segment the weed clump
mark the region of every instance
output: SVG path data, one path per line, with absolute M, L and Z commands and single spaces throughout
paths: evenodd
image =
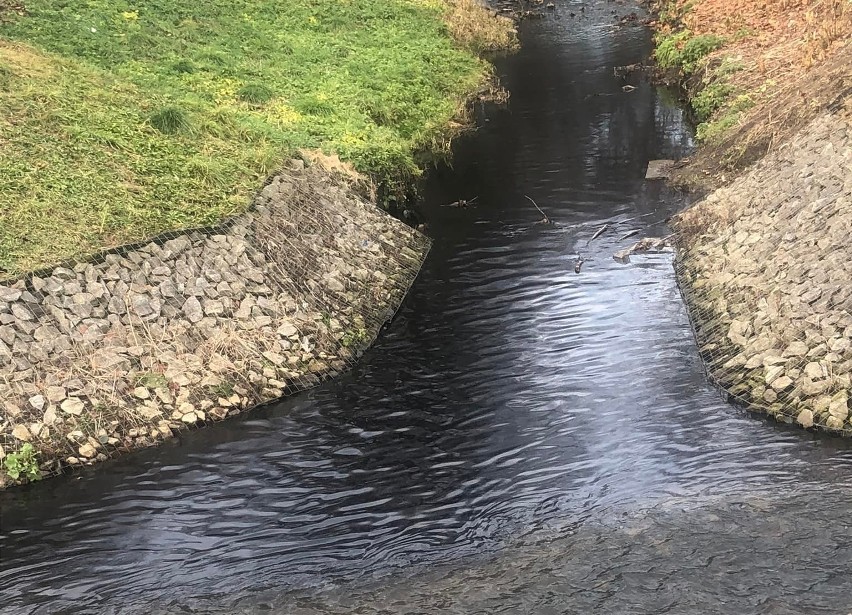
M 733 86 L 723 81 L 718 81 L 705 86 L 691 101 L 691 105 L 694 112 L 695 118 L 699 123 L 705 122 L 712 116 L 714 112 L 725 104 L 734 90 Z
M 712 52 L 720 48 L 724 43 L 724 39 L 718 36 L 710 34 L 693 36 L 687 29 L 667 36 L 659 41 L 655 56 L 659 65 L 664 69 L 671 69 L 679 72 L 684 76 L 689 76 L 695 72 L 704 58 Z
M 272 89 L 262 84 L 246 84 L 238 90 L 237 95 L 242 101 L 257 105 L 261 105 L 269 101 L 274 97 L 274 93 Z
M 17 480 L 22 476 L 31 481 L 41 480 L 42 476 L 39 467 L 36 451 L 30 443 L 25 443 L 21 448 L 19 452 L 9 454 L 4 458 L 3 463 L 6 472 L 13 480 Z
M 179 132 L 189 130 L 190 124 L 187 114 L 183 110 L 176 107 L 166 107 L 152 114 L 149 120 L 152 126 L 159 131 L 165 134 L 171 135 Z
M 511 20 L 505 16 L 494 15 L 482 10 L 481 3 L 476 0 L 450 0 L 444 14 L 444 20 L 449 32 L 454 39 L 462 45 L 476 52 L 494 51 L 511 49 L 517 46 L 517 37 Z
M 179 74 L 191 74 L 195 72 L 195 67 L 193 63 L 189 61 L 185 60 L 181 60 L 172 65 L 172 72 Z

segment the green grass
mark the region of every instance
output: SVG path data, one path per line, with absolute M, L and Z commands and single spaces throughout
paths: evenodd
M 678 71 L 682 76 L 687 77 L 696 71 L 705 57 L 710 53 L 720 48 L 725 43 L 723 38 L 710 34 L 694 36 L 687 30 L 682 30 L 666 36 L 657 41 L 655 56 L 660 67 L 664 69 L 670 69 Z
M 208 224 L 244 209 L 259 180 L 299 148 L 318 148 L 341 155 L 393 193 L 419 173 L 413 155 L 431 144 L 445 142 L 447 127 L 469 93 L 481 84 L 489 69 L 469 51 L 454 45 L 442 20 L 442 4 L 433 0 L 296 0 L 277 3 L 243 0 L 28 0 L 27 15 L 0 25 L 0 278 L 108 246 L 136 240 L 167 229 Z
M 719 104 L 720 110 L 713 118 L 709 116 L 696 127 L 696 138 L 701 142 L 712 142 L 723 136 L 730 129 L 738 123 L 742 114 L 755 105 L 752 98 L 747 95 L 740 95 L 730 99 L 726 98 L 724 102 Z
M 705 86 L 692 98 L 690 102 L 696 121 L 700 123 L 705 122 L 721 107 L 727 102 L 734 91 L 734 87 L 725 81 L 715 81 Z

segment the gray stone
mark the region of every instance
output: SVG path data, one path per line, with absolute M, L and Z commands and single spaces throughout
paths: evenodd
M 154 303 L 151 297 L 147 295 L 132 295 L 130 301 L 131 307 L 136 314 L 141 317 L 148 316 L 159 312 L 159 306 Z
M 278 335 L 288 338 L 294 338 L 298 337 L 298 329 L 291 323 L 284 323 L 279 327 L 277 331 Z
M 799 341 L 794 341 L 784 350 L 783 355 L 787 357 L 792 356 L 806 356 L 810 350 L 807 344 L 803 342 Z
M 204 312 L 200 303 L 196 297 L 192 296 L 187 299 L 182 308 L 184 314 L 190 322 L 195 323 L 199 322 L 204 317 Z
M 793 379 L 785 375 L 772 381 L 771 386 L 775 391 L 781 391 L 787 388 L 793 384 Z
M 72 296 L 79 293 L 83 290 L 81 284 L 75 280 L 70 280 L 63 283 L 62 293 L 67 296 Z
M 120 354 L 113 349 L 99 349 L 92 355 L 92 364 L 95 369 L 104 369 L 117 368 L 129 366 L 129 361 L 127 357 Z
M 70 269 L 63 267 L 58 267 L 53 270 L 52 275 L 57 278 L 65 280 L 75 279 L 76 275 L 74 271 Z
M 61 386 L 48 386 L 45 390 L 45 395 L 48 401 L 56 403 L 63 401 L 66 397 L 66 389 Z
M 233 316 L 239 320 L 247 320 L 251 318 L 252 314 L 252 309 L 254 306 L 254 301 L 251 297 L 247 297 L 242 300 L 238 309 Z
M 10 325 L 2 325 L 0 328 L 0 339 L 10 345 L 14 344 L 16 337 L 15 329 Z
M 126 313 L 126 307 L 125 303 L 123 299 L 117 296 L 113 296 L 109 299 L 108 306 L 108 311 L 112 314 L 122 315 Z
M 818 380 L 824 378 L 825 374 L 822 368 L 819 363 L 815 362 L 809 362 L 805 367 L 804 371 L 806 376 L 807 376 L 812 380 Z
M 61 403 L 60 407 L 63 412 L 76 416 L 80 416 L 85 407 L 84 402 L 78 398 L 74 397 L 69 397 Z
M 203 299 L 203 309 L 205 314 L 209 316 L 213 316 L 223 314 L 225 310 L 222 301 L 210 299 Z
M 274 352 L 270 351 L 262 352 L 262 356 L 276 366 L 282 366 L 286 360 L 284 356 Z
M 91 444 L 87 442 L 83 444 L 78 448 L 78 452 L 81 457 L 88 459 L 95 457 L 97 453 L 97 449 Z
M 803 409 L 798 415 L 796 420 L 801 426 L 805 428 L 809 428 L 813 426 L 814 422 L 813 417 L 813 412 L 808 409 Z
M 27 321 L 34 319 L 32 312 L 19 303 L 12 303 L 11 308 L 12 315 L 18 320 Z
M 20 289 L 14 288 L 9 287 L 0 285 L 0 301 L 4 301 L 10 303 L 12 303 L 19 300 L 21 296 L 22 292 Z
M 12 436 L 21 441 L 28 442 L 32 439 L 32 435 L 29 430 L 25 425 L 20 424 L 15 426 L 12 430 Z
M 847 337 L 840 337 L 830 342 L 829 345 L 830 350 L 835 353 L 841 354 L 848 351 L 852 345 L 852 341 Z
M 265 279 L 263 273 L 259 269 L 252 267 L 248 267 L 241 270 L 240 269 L 240 273 L 247 279 L 258 284 L 263 284 Z
M 58 330 L 51 325 L 42 325 L 34 330 L 33 334 L 33 338 L 38 341 L 44 342 L 45 341 L 51 341 L 55 339 L 60 335 Z
M 162 281 L 159 285 L 159 291 L 162 296 L 166 298 L 173 298 L 177 296 L 179 292 L 173 281 L 168 279 Z
M 828 429 L 838 430 L 842 429 L 844 421 L 833 415 L 829 415 L 826 419 L 825 424 Z
M 840 391 L 833 396 L 832 397 L 828 409 L 829 414 L 837 418 L 842 422 L 847 418 L 849 413 L 848 404 L 848 395 L 846 391 Z
M 51 405 L 47 409 L 44 414 L 42 420 L 44 424 L 49 426 L 54 424 L 57 421 L 58 417 L 56 413 L 55 406 Z
M 167 241 L 163 245 L 163 250 L 168 252 L 172 258 L 180 255 L 191 247 L 191 243 L 187 237 L 183 236 Z M 170 258 L 164 255 L 163 258 Z
M 813 381 L 806 378 L 801 387 L 802 393 L 808 396 L 814 396 L 819 395 L 827 391 L 830 387 L 830 381 L 826 379 L 825 380 Z
M 767 367 L 765 373 L 765 381 L 768 386 L 777 378 L 783 374 L 784 367 L 779 365 L 772 365 L 774 366 Z

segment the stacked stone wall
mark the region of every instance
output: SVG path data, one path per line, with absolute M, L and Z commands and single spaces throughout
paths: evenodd
M 67 466 L 87 465 L 127 450 L 156 444 L 181 429 L 215 421 L 313 385 L 344 370 L 369 345 L 400 304 L 428 252 L 429 240 L 357 195 L 343 178 L 293 160 L 287 170 L 273 177 L 260 192 L 251 211 L 212 229 L 180 232 L 0 284 L 0 461 L 20 456 L 25 446 L 36 453 L 42 476 L 57 473 Z M 13 481 L 6 464 L 0 462 L 0 487 Z
M 782 421 L 852 436 L 852 205 L 852 131 L 849 113 L 841 109 L 824 113 L 726 187 L 717 190 L 676 218 L 679 246 L 676 267 L 709 376 L 734 398 L 750 409 L 766 412 Z

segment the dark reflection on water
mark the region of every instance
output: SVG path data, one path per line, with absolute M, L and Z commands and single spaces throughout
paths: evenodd
M 817 592 L 812 603 L 840 613 L 841 582 L 852 568 L 849 540 L 852 454 L 848 443 L 758 421 L 723 403 L 705 382 L 667 255 L 646 256 L 622 266 L 610 258 L 627 230 L 660 236 L 678 198 L 642 179 L 648 159 L 681 155 L 691 146 L 679 112 L 638 76 L 628 80 L 637 89 L 625 93 L 612 67 L 640 62 L 649 50 L 649 34 L 641 28 L 611 29 L 613 3 L 590 3 L 582 18 L 570 18 L 571 4 L 524 28 L 524 51 L 500 65 L 512 98 L 508 109 L 483 109 L 479 133 L 460 143 L 454 169 L 437 169 L 427 187 L 425 206 L 436 245 L 403 310 L 387 334 L 352 373 L 309 394 L 182 438 L 174 444 L 123 459 L 77 479 L 58 480 L 2 495 L 0 603 L 4 613 L 145 613 L 154 611 L 262 609 L 317 611 L 347 609 L 435 610 L 466 595 L 467 612 L 522 611 L 707 612 L 684 598 L 697 569 L 709 571 L 700 586 L 702 600 L 741 609 L 752 602 L 729 599 L 736 587 L 756 587 L 765 607 L 773 590 L 760 571 L 784 568 L 776 584 Z M 404 577 L 428 563 L 447 570 L 371 589 L 365 579 Z M 651 603 L 644 590 L 651 572 L 670 599 Z M 559 225 L 544 226 L 524 195 L 533 197 Z M 604 221 L 629 220 L 593 242 L 588 240 Z M 457 209 L 439 205 L 475 195 L 477 207 Z M 688 502 L 688 510 L 671 517 L 670 502 Z M 578 250 L 586 260 L 581 276 L 572 271 Z M 724 577 L 728 560 L 742 584 Z M 631 574 L 608 575 L 619 564 Z

